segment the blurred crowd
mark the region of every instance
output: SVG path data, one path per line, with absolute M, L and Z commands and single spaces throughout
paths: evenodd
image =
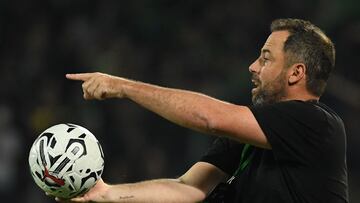
M 305 0 L 270 1 L 262 0 L 245 1 L 227 0 L 170 1 L 160 0 L 155 1 L 137 0 L 133 1 L 55 0 L 23 1 L 0 1 L 0 196 L 0 202 L 54 202 L 36 187 L 30 175 L 27 159 L 29 150 L 35 138 L 46 128 L 59 123 L 75 123 L 87 128 L 96 135 L 103 147 L 105 155 L 105 170 L 102 178 L 111 183 L 132 182 L 147 179 L 166 177 L 170 178 L 179 176 L 203 155 L 214 138 L 176 126 L 126 100 L 83 101 L 80 83 L 66 80 L 65 73 L 98 71 L 170 87 L 195 90 L 233 103 L 251 105 L 250 93 L 251 85 L 248 66 L 257 56 L 269 33 L 269 25 L 275 18 L 292 17 L 309 20 L 323 29 L 333 40 L 337 49 L 337 65 L 322 101 L 338 112 L 345 122 L 348 138 L 348 161 L 351 202 L 360 202 L 360 127 L 360 69 L 355 62 L 360 55 L 360 3 L 354 0 Z

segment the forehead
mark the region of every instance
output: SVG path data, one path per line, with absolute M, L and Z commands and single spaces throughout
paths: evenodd
M 282 53 L 284 44 L 289 35 L 289 32 L 287 31 L 274 31 L 276 32 L 272 32 L 267 39 L 262 49 L 262 52 L 266 51 L 264 50 L 268 50 L 274 55 Z

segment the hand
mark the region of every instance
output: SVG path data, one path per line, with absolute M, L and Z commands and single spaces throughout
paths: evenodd
M 90 189 L 87 193 L 80 197 L 76 197 L 71 199 L 72 200 L 66 200 L 58 198 L 55 198 L 56 201 L 63 203 L 67 203 L 84 202 L 92 202 L 97 203 L 95 202 L 101 203 L 110 202 L 110 201 L 107 194 L 108 191 L 111 186 L 105 183 L 104 182 L 102 179 L 100 179 L 93 188 Z
M 83 91 L 83 95 L 84 99 L 97 99 L 102 100 L 102 99 L 118 97 L 120 98 L 124 97 L 123 90 L 123 85 L 130 81 L 123 78 L 113 76 L 106 74 L 95 72 L 97 73 L 88 73 L 70 74 L 66 74 L 66 78 L 72 80 L 83 81 L 82 87 Z

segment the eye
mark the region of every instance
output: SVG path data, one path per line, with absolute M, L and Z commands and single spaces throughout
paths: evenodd
M 269 58 L 264 57 L 260 57 L 262 58 L 259 58 L 259 61 L 262 66 L 266 66 L 270 61 Z
M 264 59 L 264 65 L 266 65 L 269 61 L 269 59 L 264 57 L 263 61 Z

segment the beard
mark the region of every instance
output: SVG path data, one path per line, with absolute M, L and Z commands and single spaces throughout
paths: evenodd
M 287 72 L 283 71 L 272 81 L 263 84 L 257 75 L 253 74 L 252 79 L 255 83 L 257 86 L 256 88 L 252 90 L 252 102 L 254 106 L 262 106 L 262 105 L 275 103 L 281 101 L 286 95 L 285 87 L 286 87 L 285 73 Z

